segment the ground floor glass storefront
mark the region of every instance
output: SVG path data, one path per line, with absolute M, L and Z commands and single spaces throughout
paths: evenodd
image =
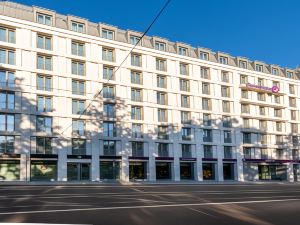
M 146 180 L 147 178 L 147 162 L 129 162 L 129 179 L 132 180 Z
M 202 167 L 203 171 L 203 180 L 215 180 L 215 168 L 216 164 L 214 163 L 203 163 Z
M 33 181 L 56 181 L 57 179 L 57 161 L 35 161 L 31 160 L 30 173 L 30 180 Z
M 194 175 L 194 162 L 181 162 L 180 165 L 180 179 L 187 180 L 193 180 L 195 178 Z
M 285 165 L 258 165 L 258 171 L 259 179 L 262 180 L 287 180 L 287 166 Z
M 15 181 L 20 179 L 20 161 L 18 160 L 1 160 L 0 163 L 0 181 Z
M 120 166 L 121 162 L 119 161 L 100 161 L 100 179 L 105 180 L 119 180 L 120 178 L 120 171 L 121 167 Z
M 83 163 L 73 162 L 69 162 L 67 165 L 67 173 L 68 181 L 85 181 L 90 180 L 91 166 L 91 164 L 89 163 Z
M 172 179 L 172 173 L 171 162 L 156 162 L 156 179 L 159 180 L 164 179 L 169 180 L 167 179 Z
M 224 180 L 234 180 L 235 178 L 234 179 L 235 164 L 233 163 L 223 163 L 223 176 Z

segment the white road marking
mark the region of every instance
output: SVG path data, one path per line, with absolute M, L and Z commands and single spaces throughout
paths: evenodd
M 46 210 L 26 211 L 4 212 L 0 213 L 0 215 L 7 215 L 26 214 L 30 214 L 47 213 L 66 212 L 87 211 L 108 210 L 132 209 L 153 208 L 177 207 L 184 207 L 199 206 L 216 205 L 220 205 L 241 204 L 253 204 L 264 203 L 281 202 L 296 201 L 300 201 L 300 197 L 296 199 L 281 199 L 267 200 L 245 201 L 220 202 L 216 202 L 196 203 L 174 204 L 157 205 L 135 206 L 127 206 L 105 207 L 83 208 L 64 209 L 54 210 Z
M 204 212 L 203 211 L 192 208 L 189 207 L 187 208 L 198 213 L 199 213 L 212 217 L 216 217 L 212 215 Z

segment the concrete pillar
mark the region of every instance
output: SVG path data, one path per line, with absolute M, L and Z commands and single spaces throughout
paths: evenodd
M 202 136 L 200 131 L 199 129 L 195 129 L 195 137 L 194 137 L 196 141 L 195 152 L 196 162 L 195 179 L 195 180 L 199 181 L 203 181 L 202 161 L 203 155 L 203 150 L 201 146 L 201 144 L 199 140 L 202 140 Z
M 156 143 L 152 141 L 150 141 L 149 144 L 149 164 L 148 169 L 149 177 L 149 181 L 156 181 L 156 166 L 155 161 L 156 147 Z
M 58 172 L 57 176 L 57 180 L 60 181 L 67 181 L 67 161 L 68 145 L 68 141 L 67 139 L 59 138 L 56 140 L 57 146 L 57 152 L 58 156 L 57 167 Z

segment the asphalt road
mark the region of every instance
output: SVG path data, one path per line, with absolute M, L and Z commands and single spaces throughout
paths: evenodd
M 212 225 L 234 224 L 241 225 L 245 224 L 258 225 L 300 225 L 300 184 L 276 183 L 269 184 L 188 184 L 169 184 L 153 185 L 149 184 L 129 185 L 108 184 L 104 185 L 73 185 L 61 186 L 57 185 L 45 186 L 0 186 L 0 222 L 33 223 L 53 223 L 68 224 L 139 225 Z

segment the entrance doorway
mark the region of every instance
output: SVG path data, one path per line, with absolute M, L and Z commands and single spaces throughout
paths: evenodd
M 192 162 L 181 162 L 180 165 L 180 179 L 184 179 L 193 180 L 194 178 L 194 163 Z
M 203 180 L 215 180 L 215 163 L 203 163 Z
M 69 181 L 71 181 L 90 180 L 90 163 L 68 163 L 67 166 L 67 176 Z
M 120 179 L 120 162 L 118 161 L 101 161 L 100 164 L 100 179 L 109 180 L 116 180 Z
M 171 173 L 171 163 L 169 162 L 156 162 L 156 179 L 170 179 L 172 178 Z
M 143 180 L 147 179 L 147 173 L 146 175 L 147 167 L 146 169 L 147 163 L 145 162 L 130 162 L 129 165 L 129 179 L 134 180 Z
M 234 165 L 236 164 L 232 163 L 223 163 L 223 176 L 224 180 L 234 180 Z

